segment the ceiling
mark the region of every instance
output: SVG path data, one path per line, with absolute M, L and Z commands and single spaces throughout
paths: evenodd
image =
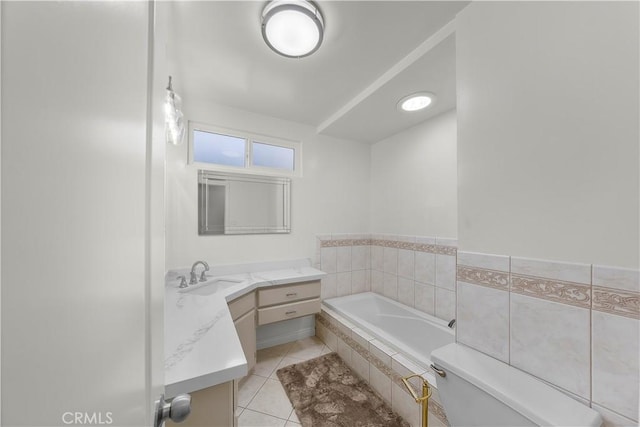
M 376 142 L 455 106 L 455 48 L 452 19 L 469 1 L 317 1 L 325 19 L 325 38 L 319 50 L 309 57 L 298 59 L 285 58 L 272 52 L 263 41 L 260 29 L 260 15 L 266 1 L 171 2 L 168 52 L 170 72 L 177 77 L 175 86 L 184 100 L 205 98 L 212 102 L 261 114 L 307 124 L 318 128 L 319 133 L 357 141 Z M 437 101 L 428 109 L 414 113 L 403 113 L 396 110 L 397 100 L 417 90 L 436 93 Z

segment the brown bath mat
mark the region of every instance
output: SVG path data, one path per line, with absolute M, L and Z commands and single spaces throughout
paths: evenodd
M 391 410 L 387 404 L 362 380 L 349 369 L 335 352 L 308 361 L 278 369 L 277 374 L 301 422 L 304 427 L 409 427 L 409 424 Z

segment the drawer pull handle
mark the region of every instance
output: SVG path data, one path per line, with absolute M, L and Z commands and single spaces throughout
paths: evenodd
M 294 310 L 292 311 L 288 311 L 284 314 L 287 315 L 291 315 L 296 313 L 298 311 Z
M 292 297 L 297 296 L 297 293 L 288 293 L 287 292 L 286 297 Z

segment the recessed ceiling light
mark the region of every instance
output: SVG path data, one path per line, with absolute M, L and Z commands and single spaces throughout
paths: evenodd
M 322 15 L 314 3 L 304 0 L 272 0 L 265 7 L 262 14 L 262 35 L 268 46 L 277 53 L 286 57 L 297 58 L 308 56 L 317 50 L 322 43 L 324 30 L 324 23 Z
M 397 104 L 398 109 L 404 111 L 410 112 L 424 109 L 431 105 L 435 100 L 435 95 L 431 93 L 427 92 L 422 92 L 409 95 L 401 99 Z

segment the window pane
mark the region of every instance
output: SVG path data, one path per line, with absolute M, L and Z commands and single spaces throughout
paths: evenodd
M 283 147 L 257 142 L 253 142 L 252 161 L 254 166 L 282 169 L 294 171 L 294 165 L 295 149 Z
M 211 163 L 230 166 L 245 167 L 245 162 L 246 139 L 242 138 L 202 131 L 198 130 L 194 130 L 193 139 L 193 161 L 198 162 Z

